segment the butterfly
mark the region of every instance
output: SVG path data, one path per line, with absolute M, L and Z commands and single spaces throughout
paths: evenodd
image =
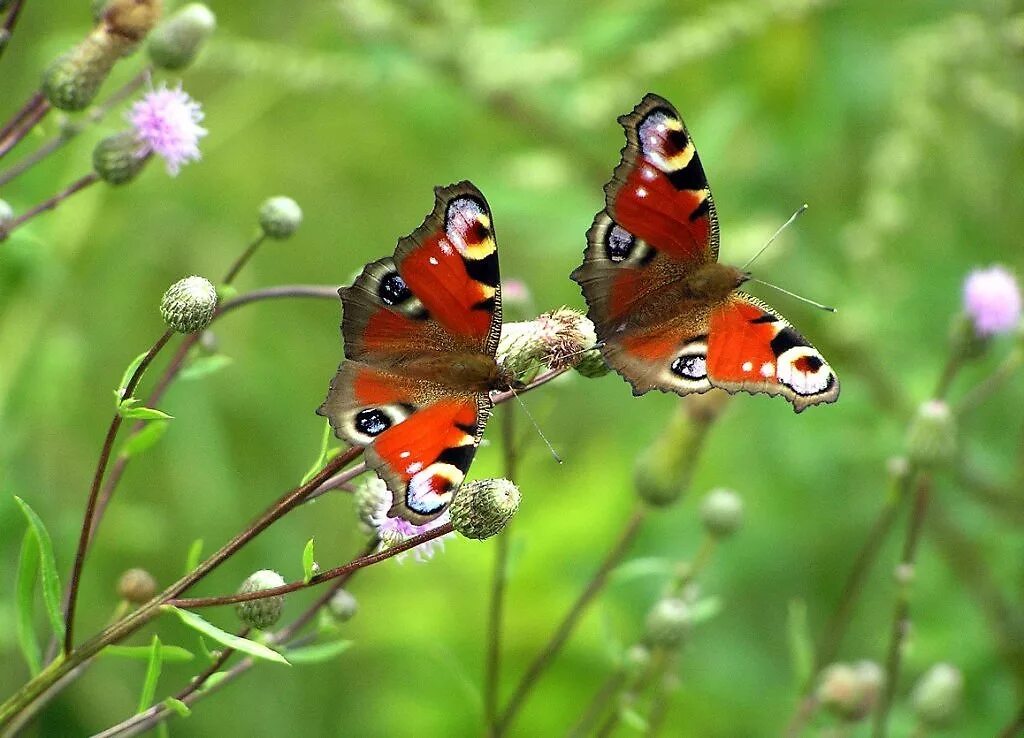
M 798 413 L 813 404 L 834 402 L 839 394 L 838 377 L 819 352 L 776 311 L 758 299 L 737 289 L 751 276 L 739 268 L 718 263 L 719 227 L 714 201 L 700 160 L 683 120 L 670 102 L 649 92 L 632 112 L 619 118 L 628 139 L 610 182 L 605 187 L 605 208 L 597 214 L 588 233 L 583 264 L 572 273 L 572 279 L 580 285 L 606 361 L 632 385 L 634 396 L 656 389 L 682 395 L 705 392 L 717 386 L 731 393 L 740 391 L 784 396 Z
M 516 384 L 494 360 L 502 324 L 499 266 L 490 208 L 480 190 L 466 181 L 436 189 L 434 209 L 416 230 L 399 240 L 394 255 L 367 264 L 352 286 L 339 290 L 343 307 L 342 331 L 345 357 L 331 383 L 327 398 L 317 412 L 328 417 L 337 436 L 353 445 L 364 446 L 366 462 L 388 486 L 394 500 L 388 515 L 422 525 L 445 510 L 469 469 L 492 408 L 489 392 Z

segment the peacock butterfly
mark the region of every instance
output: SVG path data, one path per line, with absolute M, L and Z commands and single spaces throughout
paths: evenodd
M 352 286 L 339 290 L 343 306 L 344 359 L 331 383 L 327 398 L 317 412 L 328 417 L 337 436 L 353 445 L 366 446 L 366 463 L 385 481 L 394 499 L 389 515 L 422 525 L 444 511 L 469 469 L 492 407 L 489 390 L 509 388 L 514 382 L 494 360 L 501 329 L 501 302 L 498 258 L 490 210 L 482 193 L 468 181 L 435 190 L 435 207 L 418 228 L 399 241 L 393 256 L 367 264 Z
M 719 228 L 715 205 L 699 157 L 681 116 L 668 101 L 649 92 L 630 114 L 619 117 L 627 138 L 620 162 L 605 189 L 605 208 L 597 214 L 588 232 L 584 261 L 571 275 L 581 287 L 607 363 L 630 383 L 636 396 L 653 389 L 685 395 L 718 387 L 728 391 L 784 395 L 798 412 L 813 404 L 834 402 L 839 394 L 839 382 L 831 367 L 814 347 L 770 306 L 737 289 L 751 276 L 741 269 L 718 263 Z

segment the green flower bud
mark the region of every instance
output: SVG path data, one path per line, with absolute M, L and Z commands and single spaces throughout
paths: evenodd
M 825 668 L 820 675 L 816 695 L 817 699 L 824 709 L 843 720 L 851 722 L 862 720 L 870 714 L 876 703 L 884 681 L 884 673 L 878 665 L 869 661 L 861 661 L 856 664 L 836 663 Z
M 935 665 L 922 676 L 913 689 L 911 700 L 914 713 L 923 725 L 929 728 L 939 728 L 947 726 L 953 720 L 961 705 L 963 693 L 963 677 L 960 671 L 950 664 L 941 663 Z
M 303 214 L 298 204 L 291 198 L 280 196 L 270 198 L 262 204 L 259 214 L 259 224 L 264 234 L 268 237 L 274 239 L 286 239 L 293 235 L 302 223 Z
M 0 199 L 0 241 L 5 240 L 7 233 L 7 231 L 15 218 L 15 213 L 9 204 L 4 200 Z
M 592 349 L 583 352 L 578 363 L 573 368 L 581 375 L 588 378 L 599 378 L 609 373 L 610 369 L 601 352 L 599 349 Z
M 356 599 L 351 593 L 344 589 L 339 589 L 331 598 L 329 602 L 329 609 L 332 615 L 340 622 L 346 622 L 354 617 L 358 609 L 358 604 Z
M 455 531 L 468 538 L 482 540 L 497 534 L 504 528 L 517 511 L 520 503 L 521 495 L 515 484 L 506 479 L 488 479 L 478 481 L 462 486 L 456 493 L 449 509 L 451 520 Z
M 907 444 L 907 454 L 911 462 L 923 467 L 935 467 L 944 465 L 953 460 L 957 450 L 956 437 L 957 430 L 954 416 L 946 403 L 938 400 L 929 400 L 920 406 L 908 429 Z
M 121 599 L 133 604 L 139 605 L 149 601 L 156 593 L 157 582 L 148 571 L 140 568 L 133 568 L 124 572 L 119 579 L 117 587 L 118 594 Z
M 103 139 L 97 144 L 93 151 L 93 164 L 95 172 L 105 181 L 113 185 L 120 185 L 132 181 L 141 171 L 149 159 L 140 154 L 140 144 L 132 132 L 123 132 Z
M 649 645 L 672 648 L 680 645 L 692 626 L 692 619 L 690 606 L 683 600 L 677 597 L 667 597 L 658 601 L 648 614 L 645 623 L 645 640 Z
M 361 529 L 368 535 L 375 533 L 381 521 L 380 516 L 391 507 L 392 495 L 383 480 L 375 476 L 369 476 L 364 479 L 355 490 L 354 497 L 355 507 Z
M 730 536 L 738 530 L 742 523 L 744 510 L 743 502 L 739 494 L 732 490 L 723 488 L 713 490 L 706 495 L 700 509 L 701 519 L 706 531 L 716 538 L 724 538 Z
M 524 384 L 531 382 L 544 367 L 546 348 L 541 332 L 535 320 L 503 324 L 495 358 L 498 364 L 516 380 Z
M 204 43 L 212 34 L 216 26 L 216 18 L 213 12 L 203 3 L 192 3 L 183 7 L 168 19 L 156 27 L 148 39 L 147 48 L 151 60 L 156 67 L 171 70 L 178 70 L 189 66 L 195 59 Z
M 113 66 L 121 55 L 123 46 L 100 27 L 69 51 L 59 57 L 45 70 L 41 90 L 53 107 L 63 110 L 74 111 L 83 110 L 91 104 Z
M 178 332 L 187 334 L 196 333 L 206 328 L 212 320 L 217 304 L 217 294 L 213 285 L 207 279 L 197 276 L 191 276 L 174 283 L 164 295 L 160 307 L 161 315 L 168 326 Z
M 626 674 L 633 676 L 637 676 L 643 672 L 649 664 L 651 659 L 651 655 L 650 651 L 646 646 L 639 644 L 635 644 L 628 649 L 623 656 L 622 667 Z
M 284 602 L 283 594 L 265 598 L 241 602 L 236 605 L 236 612 L 241 622 L 258 629 L 265 629 L 273 625 L 279 620 L 282 613 Z M 285 584 L 284 579 L 276 572 L 272 570 L 260 570 L 249 576 L 243 583 L 239 590 L 240 595 L 276 588 Z
M 684 406 L 680 406 L 664 430 L 638 458 L 634 470 L 634 482 L 638 495 L 648 504 L 655 507 L 666 507 L 678 501 L 689 485 L 695 460 L 694 446 L 702 436 L 703 423 L 692 418 Z

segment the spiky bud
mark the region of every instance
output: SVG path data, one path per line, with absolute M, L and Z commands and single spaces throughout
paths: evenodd
M 160 307 L 161 315 L 168 326 L 178 332 L 188 334 L 199 332 L 206 328 L 212 320 L 217 304 L 217 291 L 211 283 L 203 277 L 191 276 L 174 283 L 164 295 Z
M 241 602 L 236 605 L 236 612 L 241 622 L 258 629 L 265 629 L 275 624 L 281 617 L 285 598 L 281 595 Z M 259 570 L 251 575 L 244 581 L 239 590 L 239 594 L 246 594 L 268 590 L 284 585 L 285 581 L 281 575 L 272 570 Z
M 830 665 L 823 670 L 819 678 L 816 697 L 823 708 L 843 720 L 853 722 L 861 720 L 871 713 L 884 683 L 884 673 L 878 665 L 869 661 L 862 661 L 855 664 L 837 663 Z
M 154 65 L 160 68 L 171 70 L 179 70 L 188 66 L 194 61 L 206 40 L 212 35 L 216 26 L 216 16 L 204 3 L 191 3 L 183 7 L 154 29 L 147 43 L 147 51 Z
M 121 599 L 133 604 L 139 605 L 149 601 L 155 595 L 157 584 L 153 576 L 147 571 L 140 568 L 132 568 L 124 572 L 119 579 L 117 586 L 118 595 Z
M 541 334 L 535 321 L 522 321 L 502 324 L 501 334 L 495 357 L 497 362 L 501 366 L 515 379 L 524 384 L 531 382 L 544 367 L 545 345 Z
M 93 166 L 95 171 L 103 180 L 112 185 L 120 185 L 132 181 L 144 167 L 148 159 L 140 154 L 140 145 L 134 134 L 126 131 L 103 139 L 97 144 L 93 151 Z
M 916 684 L 911 695 L 911 701 L 914 712 L 920 722 L 928 728 L 941 728 L 951 723 L 961 705 L 963 693 L 963 675 L 957 668 L 947 663 L 939 663 L 927 671 Z
M 302 223 L 303 215 L 300 207 L 292 198 L 281 196 L 268 198 L 260 207 L 259 216 L 259 224 L 264 234 L 269 238 L 281 240 L 291 237 Z
M 44 72 L 41 90 L 53 107 L 63 110 L 74 111 L 83 110 L 91 104 L 110 71 L 122 53 L 122 45 L 100 27 L 73 48 L 53 61 Z
M 922 404 L 910 424 L 907 437 L 907 455 L 912 462 L 923 467 L 936 467 L 944 465 L 953 460 L 957 449 L 956 437 L 957 431 L 955 418 L 947 403 L 939 400 L 929 400 Z
M 689 631 L 692 624 L 692 616 L 690 607 L 683 599 L 676 597 L 665 597 L 656 603 L 648 614 L 645 623 L 645 641 L 652 646 L 669 647 L 679 646 Z
M 562 307 L 539 316 L 538 321 L 543 327 L 541 332 L 546 344 L 546 357 L 543 362 L 550 368 L 556 370 L 573 367 L 581 361 L 586 350 L 593 347 L 597 342 L 596 332 L 593 323 L 584 315 L 578 311 L 567 307 Z
M 582 353 L 579 362 L 575 364 L 574 369 L 581 375 L 588 378 L 597 378 L 607 375 L 611 370 L 599 349 L 590 349 Z
M 377 531 L 381 521 L 381 516 L 385 514 L 391 505 L 392 495 L 383 480 L 374 475 L 365 478 L 355 489 L 354 498 L 355 507 L 361 528 L 365 534 L 369 535 Z
M 354 617 L 358 610 L 358 604 L 356 599 L 351 593 L 344 589 L 340 589 L 331 596 L 329 603 L 329 609 L 332 615 L 340 622 L 346 622 Z
M 742 499 L 735 491 L 724 488 L 718 488 L 713 490 L 706 495 L 700 509 L 701 520 L 706 531 L 716 538 L 724 538 L 730 536 L 737 531 L 742 524 L 743 520 L 744 507 Z
M 451 521 L 455 530 L 466 538 L 482 540 L 499 533 L 507 524 L 517 511 L 520 503 L 521 495 L 515 484 L 506 479 L 486 479 L 463 485 L 456 493 L 450 508 Z

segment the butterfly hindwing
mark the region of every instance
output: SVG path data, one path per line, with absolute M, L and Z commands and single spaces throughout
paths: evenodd
M 394 498 L 390 514 L 421 524 L 441 514 L 468 470 L 491 408 L 487 387 L 501 325 L 501 306 L 497 259 L 490 212 L 483 195 L 472 184 L 465 182 L 436 190 L 435 207 L 417 230 L 399 241 L 395 255 L 368 264 L 351 287 L 340 290 L 344 315 L 342 325 L 346 356 L 318 413 L 328 416 L 337 435 L 350 444 L 367 446 L 367 463 L 386 482 Z

